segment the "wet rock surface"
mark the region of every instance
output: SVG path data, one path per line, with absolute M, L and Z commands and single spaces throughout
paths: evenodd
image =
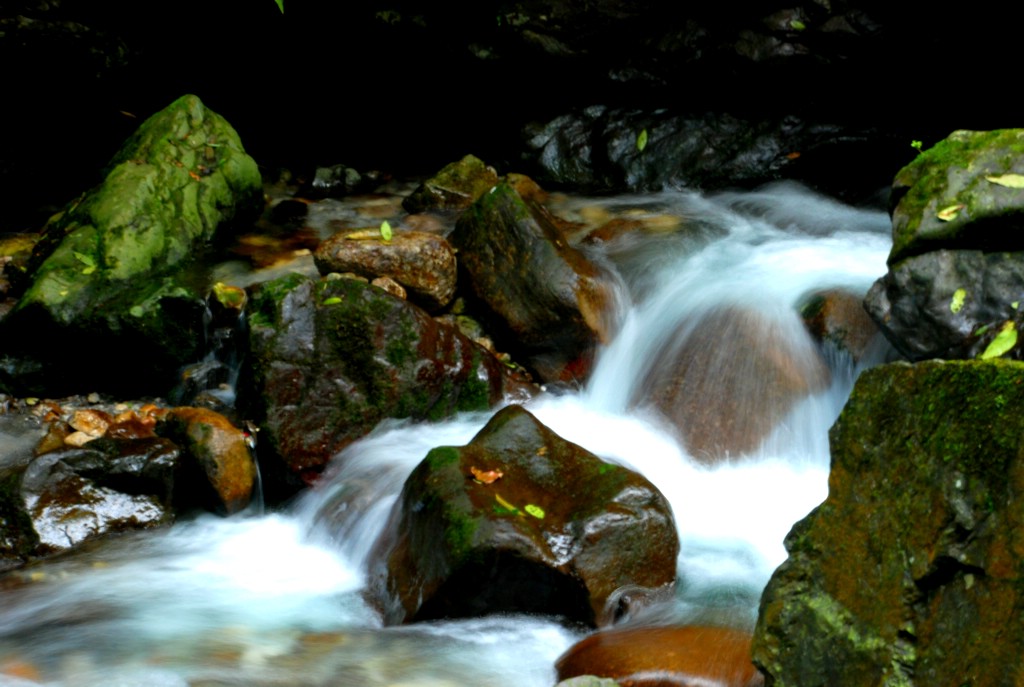
M 625 687 L 685 687 L 691 685 L 714 685 L 718 687 L 760 687 L 766 683 L 750 660 L 751 635 L 744 631 L 714 627 L 683 626 L 679 627 L 627 627 L 600 631 L 583 639 L 568 650 L 557 660 L 556 667 L 560 680 L 589 675 L 613 679 Z
M 440 324 L 416 306 L 354 279 L 325 279 L 316 281 L 295 274 L 261 285 L 253 294 L 250 322 L 251 385 L 263 429 L 261 441 L 271 447 L 293 474 L 316 475 L 334 454 L 369 431 L 383 418 L 441 419 L 457 411 L 485 409 L 509 396 L 529 392 L 529 385 L 489 353 L 450 327 Z
M 830 346 L 849 355 L 855 363 L 861 361 L 878 343 L 880 332 L 877 326 L 865 310 L 862 297 L 848 291 L 836 289 L 813 293 L 799 309 L 801 316 L 809 332 L 819 344 Z
M 592 625 L 610 623 L 616 610 L 606 607 L 614 592 L 623 587 L 657 589 L 673 583 L 679 543 L 670 507 L 659 491 L 643 477 L 624 468 L 604 462 L 578 446 L 559 438 L 520 406 L 510 406 L 497 413 L 467 446 L 434 448 L 408 478 L 371 566 L 372 586 L 384 605 L 386 622 L 396 623 L 507 612 L 555 615 Z
M 412 299 L 429 311 L 436 311 L 449 304 L 455 293 L 457 275 L 455 254 L 450 244 L 442 237 L 426 232 L 400 230 L 393 231 L 390 239 L 384 239 L 378 228 L 338 233 L 323 241 L 316 249 L 314 256 L 319 273 L 353 273 L 371 280 L 381 277 L 391 278 L 406 289 Z
M 462 210 L 468 207 L 482 195 L 498 184 L 498 177 L 495 170 L 473 155 L 468 155 L 458 161 L 448 164 L 434 176 L 426 180 L 403 201 L 403 206 L 409 213 L 420 213 L 426 211 L 449 211 Z
M 827 501 L 794 527 L 787 539 L 788 560 L 776 570 L 762 597 L 753 651 L 754 660 L 773 685 L 958 684 L 968 675 L 974 685 L 1004 685 L 1021 679 L 1021 577 L 1021 510 L 1015 506 L 1024 487 L 1018 408 L 1024 403 L 1024 365 L 1011 361 L 934 361 L 915 364 L 895 363 L 863 372 L 831 435 L 832 463 Z
M 610 319 L 613 295 L 609 281 L 597 266 L 569 244 L 558 220 L 536 203 L 525 200 L 513 189 L 503 182 L 483 196 L 461 216 L 450 239 L 459 252 L 459 268 L 466 281 L 465 286 L 482 306 L 489 325 L 502 346 L 515 353 L 521 351 L 527 362 L 547 381 L 573 381 L 586 377 L 595 347 L 610 338 Z

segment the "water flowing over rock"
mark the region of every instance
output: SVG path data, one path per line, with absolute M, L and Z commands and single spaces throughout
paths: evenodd
M 1024 129 L 983 132 L 957 131 L 898 172 L 893 187 L 893 242 L 888 271 L 867 294 L 865 307 L 894 346 L 911 361 L 933 358 L 971 358 L 983 354 L 1002 331 L 1017 330 L 1022 322 L 1019 307 L 1024 291 L 1024 173 Z M 1017 345 L 1000 353 L 1018 359 L 1024 354 Z
M 880 337 L 879 329 L 867 313 L 861 297 L 847 291 L 833 289 L 812 294 L 800 308 L 800 313 L 808 330 L 819 344 L 828 345 L 848 354 L 855 363 L 861 361 L 872 349 Z
M 389 277 L 405 288 L 413 300 L 429 311 L 436 311 L 447 305 L 455 295 L 456 279 L 456 256 L 450 244 L 442 237 L 425 232 L 396 230 L 390 239 L 384 240 L 377 228 L 338 233 L 323 241 L 317 248 L 314 255 L 317 267 L 322 275 L 332 272 L 353 273 L 371 280 L 380 277 Z
M 559 658 L 556 664 L 559 679 L 590 675 L 612 678 L 629 687 L 661 687 L 693 685 L 713 685 L 717 687 L 762 687 L 764 679 L 751 662 L 750 653 L 751 635 L 746 632 L 724 628 L 684 626 L 680 627 L 629 627 L 600 631 L 580 641 Z
M 696 459 L 708 462 L 754 450 L 797 401 L 828 386 L 829 370 L 809 341 L 793 341 L 788 329 L 755 311 L 729 307 L 714 310 L 695 321 L 687 322 L 670 349 L 658 354 L 659 361 L 650 372 L 645 393 L 679 430 L 689 451 Z
M 827 501 L 796 525 L 786 540 L 789 559 L 776 570 L 763 595 L 753 649 L 754 661 L 776 687 L 816 685 L 872 686 L 898 684 L 932 685 L 969 683 L 976 686 L 1017 684 L 1024 677 L 1022 614 L 1024 527 L 1019 503 L 1024 489 L 1020 409 L 1024 403 L 1024 363 L 995 360 L 889 364 L 863 372 L 831 435 L 832 464 Z
M 623 587 L 657 589 L 673 583 L 679 544 L 670 507 L 660 492 L 643 477 L 624 468 L 604 462 L 586 450 L 560 438 L 518 405 L 500 410 L 466 447 L 436 447 L 409 476 L 371 568 L 372 584 L 385 605 L 385 621 L 395 623 L 506 612 L 556 615 L 593 625 L 610 623 L 616 609 L 607 607 L 615 592 Z
M 292 472 L 313 477 L 340 450 L 369 431 L 383 418 L 440 419 L 458 411 L 483 410 L 509 396 L 530 394 L 529 386 L 494 356 L 450 327 L 440 324 L 416 306 L 354 279 L 324 279 L 317 282 L 296 273 L 261 285 L 253 294 L 250 318 L 251 385 L 257 413 L 262 419 L 261 445 L 271 446 Z
M 507 184 L 502 183 L 483 196 L 461 216 L 450 239 L 459 252 L 460 271 L 465 277 L 468 288 L 486 309 L 491 330 L 502 339 L 498 344 L 517 355 L 521 350 L 527 361 L 546 380 L 574 381 L 586 375 L 596 344 L 610 340 L 609 321 L 613 297 L 610 285 L 598 267 L 569 244 L 556 219 L 535 202 L 526 201 Z
M 40 395 L 109 390 L 125 395 L 160 392 L 170 386 L 177 367 L 198 357 L 203 338 L 203 296 L 184 270 L 227 223 L 258 212 L 262 204 L 262 184 L 255 162 L 246 155 L 236 133 L 224 119 L 209 110 L 194 96 L 184 96 L 145 121 L 110 162 L 104 183 L 75 200 L 51 220 L 29 266 L 30 285 L 12 312 L 1 322 L 0 385 Z M 68 352 L 68 341 L 75 341 L 75 353 Z

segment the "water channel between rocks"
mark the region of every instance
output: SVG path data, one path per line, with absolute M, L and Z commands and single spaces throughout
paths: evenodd
M 35 566 L 27 573 L 34 583 L 0 592 L 0 672 L 26 677 L 0 677 L 0 684 L 97 685 L 333 685 L 445 687 L 515 684 L 521 687 L 549 687 L 555 682 L 554 661 L 583 631 L 543 617 L 493 617 L 385 628 L 362 597 L 366 558 L 408 473 L 434 446 L 466 444 L 491 415 L 475 413 L 433 425 L 386 421 L 368 437 L 347 448 L 341 464 L 282 513 L 182 521 L 169 530 L 121 537 L 84 554 Z M 620 275 L 625 295 L 614 340 L 601 352 L 594 374 L 583 390 L 542 394 L 526 406 L 547 426 L 605 459 L 637 469 L 660 488 L 672 503 L 681 541 L 675 598 L 642 610 L 626 622 L 644 624 L 692 622 L 753 628 L 759 596 L 773 569 L 786 558 L 782 542 L 790 527 L 827 496 L 828 432 L 860 371 L 845 354 L 828 355 L 831 383 L 794 406 L 755 451 L 708 466 L 690 456 L 671 427 L 637 398 L 659 376 L 673 339 L 712 310 L 737 308 L 758 314 L 797 357 L 819 355 L 795 309 L 809 293 L 836 287 L 861 295 L 884 271 L 890 244 L 888 217 L 883 212 L 852 209 L 790 185 L 756 191 L 705 196 L 678 192 L 599 199 L 562 199 L 556 211 L 573 220 L 593 213 L 645 218 L 647 229 L 603 243 L 593 250 Z M 742 398 L 725 407 L 745 414 Z M 756 389 L 757 380 L 724 388 Z

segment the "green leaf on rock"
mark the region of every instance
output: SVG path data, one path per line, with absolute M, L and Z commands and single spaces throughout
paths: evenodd
M 519 509 L 496 493 L 495 495 L 495 499 L 500 506 L 515 514 L 520 514 Z
M 144 310 L 141 306 L 137 305 L 130 308 L 129 314 L 137 318 L 141 318 L 144 314 Z
M 342 299 L 339 297 L 331 297 L 324 300 L 323 303 L 325 305 L 330 305 L 342 303 Z
M 283 14 L 284 10 L 283 5 L 283 0 L 275 0 L 276 3 L 281 13 Z
M 384 241 L 390 241 L 393 236 L 392 228 L 387 220 L 386 220 L 381 223 L 380 228 L 380 235 Z
M 545 513 L 543 509 L 533 504 L 529 504 L 524 507 L 524 509 L 526 512 L 534 517 L 540 519 L 544 519 Z
M 1017 332 L 1013 321 L 1005 322 L 1000 331 L 984 351 L 978 358 L 982 359 L 998 358 L 1013 348 L 1017 342 Z
M 75 258 L 84 265 L 83 274 L 90 274 L 96 270 L 96 264 L 95 260 L 92 256 L 76 251 L 72 251 Z
M 648 140 L 648 133 L 646 128 L 640 131 L 636 139 L 636 147 L 638 152 L 642 152 L 645 148 L 647 144 Z
M 806 29 L 806 25 L 801 21 L 797 19 L 792 19 L 789 23 L 790 27 L 796 31 L 802 31 Z
M 1009 188 L 1020 189 L 1024 188 L 1024 175 L 1012 173 L 995 176 L 994 175 L 986 176 L 985 179 L 991 183 Z
M 942 209 L 937 212 L 938 219 L 942 221 L 952 221 L 965 206 L 964 204 L 955 204 Z
M 955 314 L 959 312 L 963 307 L 966 295 L 965 289 L 961 288 L 954 292 L 950 305 L 950 311 Z
M 1011 303 L 1011 305 L 1014 310 L 1018 310 L 1020 305 L 1020 301 L 1015 301 Z

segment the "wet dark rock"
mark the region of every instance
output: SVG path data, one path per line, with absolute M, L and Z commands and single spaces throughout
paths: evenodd
M 862 297 L 851 292 L 837 289 L 831 289 L 811 294 L 799 308 L 800 313 L 807 329 L 819 344 L 830 346 L 849 355 L 854 363 L 861 361 L 872 349 L 881 334 L 878 327 L 865 310 Z
M 455 252 L 443 237 L 428 233 L 395 229 L 390 240 L 384 240 L 377 228 L 336 233 L 321 243 L 313 256 L 320 274 L 351 272 L 372 280 L 381 277 L 390 277 L 407 290 L 412 300 L 429 311 L 436 311 L 447 305 L 455 294 L 457 272 Z
M 964 359 L 980 356 L 1008 322 L 1018 331 L 1023 323 L 1019 306 L 1024 299 L 1024 253 L 986 252 L 975 250 L 946 250 L 942 249 L 907 258 L 890 267 L 889 272 L 871 287 L 865 301 L 866 309 L 895 348 L 913 362 L 933 358 Z M 1013 346 L 1003 355 L 1019 360 L 1024 354 L 1020 346 Z
M 509 396 L 528 392 L 529 386 L 498 360 L 452 328 L 440 324 L 422 310 L 375 287 L 350 279 L 327 279 L 316 281 L 294 274 L 259 286 L 253 293 L 250 312 L 251 392 L 255 405 L 254 414 L 262 418 L 261 443 L 282 458 L 292 473 L 314 477 L 335 453 L 368 432 L 383 418 L 440 419 L 458 411 L 485 409 Z
M 254 217 L 262 207 L 262 184 L 255 162 L 245 154 L 235 131 L 194 96 L 184 96 L 144 122 L 110 162 L 104 183 L 75 200 L 51 220 L 29 266 L 31 284 L 14 309 L 0 324 L 4 349 L 0 355 L 0 386 L 44 396 L 105 389 L 123 395 L 163 393 L 172 384 L 175 371 L 183 364 L 198 357 L 203 337 L 204 293 L 196 292 L 197 275 L 186 275 L 186 268 L 228 223 Z M 67 341 L 89 354 L 87 359 L 68 354 Z
M 679 544 L 670 506 L 660 492 L 641 475 L 604 461 L 556 435 L 520 406 L 508 406 L 495 415 L 467 446 L 434 448 L 408 478 L 371 565 L 372 586 L 385 607 L 385 621 L 396 623 L 507 612 L 557 615 L 592 625 L 611 623 L 614 609 L 606 608 L 615 591 L 625 586 L 656 589 L 673 583 Z
M 561 115 L 529 133 L 528 142 L 544 183 L 598 192 L 660 190 L 667 187 L 688 187 L 709 190 L 738 186 L 753 186 L 784 178 L 803 180 L 819 188 L 842 188 L 849 168 L 864 169 L 852 161 L 879 146 L 885 138 L 877 132 L 848 130 L 834 125 L 814 124 L 795 117 L 750 120 L 728 114 L 681 115 L 664 110 L 650 111 L 628 110 L 594 106 L 575 114 Z M 832 166 L 831 175 L 823 176 L 820 168 Z M 885 182 L 880 177 L 871 189 Z M 863 178 L 855 187 L 865 187 Z
M 459 161 L 451 163 L 421 185 L 403 201 L 403 206 L 407 212 L 416 214 L 427 211 L 461 210 L 470 206 L 475 200 L 495 186 L 498 182 L 497 173 L 474 155 L 467 155 Z
M 614 679 L 630 687 L 684 687 L 688 685 L 714 685 L 718 687 L 762 687 L 765 681 L 751 662 L 751 635 L 744 631 L 715 627 L 683 626 L 679 627 L 628 627 L 600 631 L 583 639 L 565 652 L 556 663 L 559 680 L 584 675 L 591 675 Z
M 610 319 L 613 301 L 611 284 L 599 268 L 569 244 L 559 221 L 538 204 L 525 200 L 507 184 L 502 183 L 483 196 L 462 214 L 450 239 L 459 252 L 460 282 L 482 304 L 487 324 L 501 347 L 511 351 L 518 359 L 521 355 L 547 381 L 582 379 L 587 374 L 595 346 L 610 339 Z
M 755 311 L 731 307 L 711 311 L 695 322 L 686 323 L 668 349 L 657 354 L 658 363 L 648 375 L 646 395 L 673 423 L 681 434 L 689 453 L 698 460 L 711 463 L 755 450 L 798 401 L 828 385 L 829 373 L 826 365 L 809 340 L 794 340 L 787 332 L 787 328 Z
M 792 529 L 785 542 L 790 557 L 776 570 L 763 595 L 752 655 L 770 684 L 780 687 L 810 685 L 961 684 L 967 675 L 973 685 L 1007 685 L 1022 680 L 1022 627 L 1024 527 L 1019 501 L 1024 487 L 1024 463 L 1021 459 L 1021 407 L 1024 402 L 1024 363 L 999 360 L 886 364 L 863 372 L 830 436 L 832 458 L 828 499 Z
M 318 167 L 315 171 L 312 181 L 302 187 L 299 192 L 301 196 L 312 199 L 333 198 L 339 198 L 356 193 L 372 190 L 376 183 L 374 179 L 365 177 L 357 170 L 342 164 L 326 167 Z

